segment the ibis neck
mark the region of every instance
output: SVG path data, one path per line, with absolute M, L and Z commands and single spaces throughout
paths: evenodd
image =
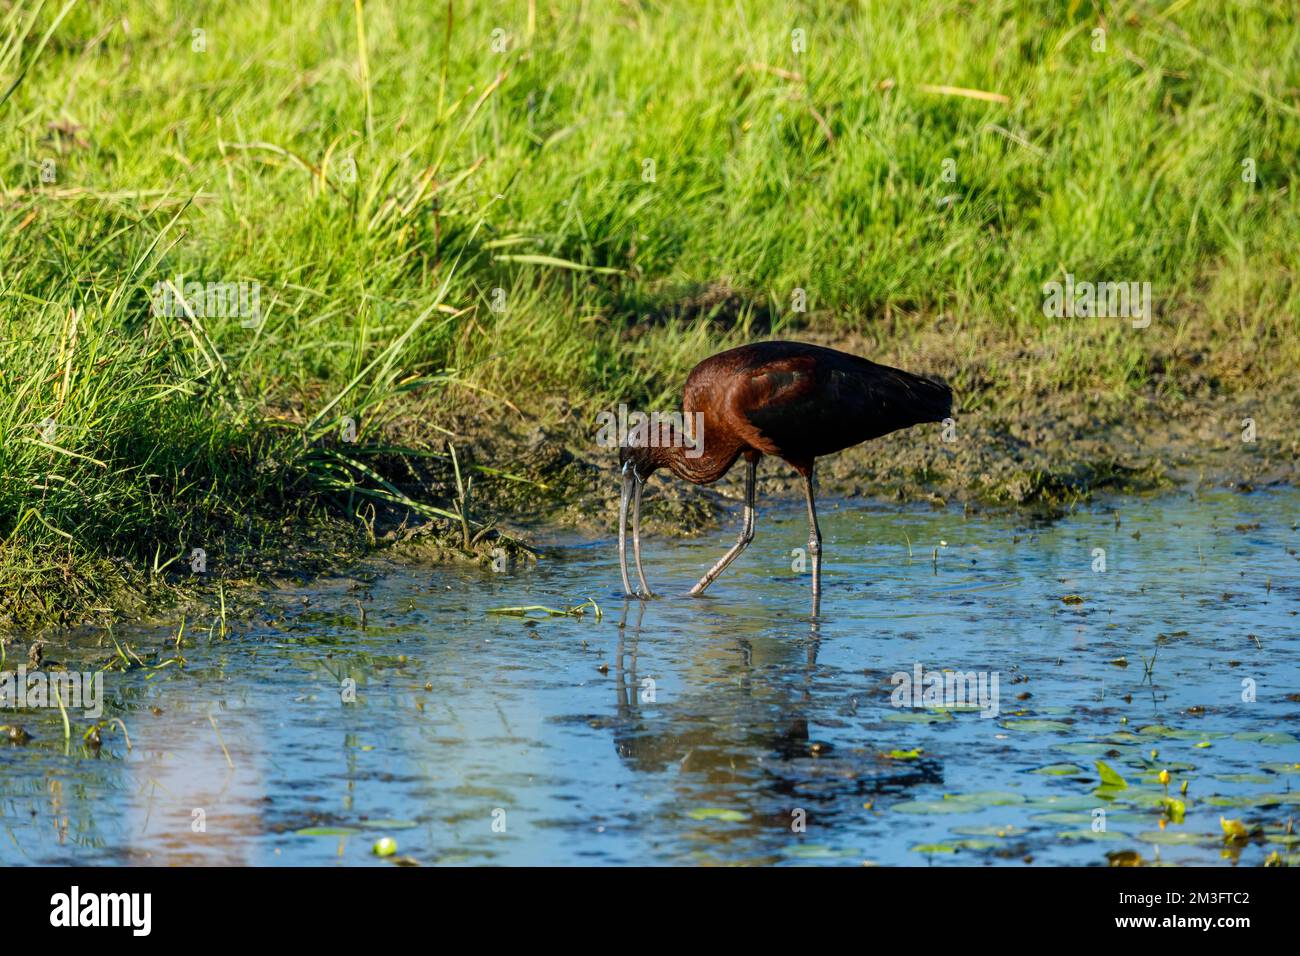
M 722 449 L 716 447 L 699 454 L 690 449 L 675 446 L 655 448 L 655 464 L 659 467 L 665 467 L 678 477 L 696 484 L 708 484 L 718 480 L 731 468 L 740 452 L 739 447 Z

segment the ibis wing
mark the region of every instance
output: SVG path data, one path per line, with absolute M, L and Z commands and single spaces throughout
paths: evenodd
M 787 438 L 796 431 L 809 414 L 815 414 L 818 403 L 818 371 L 814 360 L 807 357 L 784 357 L 749 369 L 748 374 L 737 377 L 728 392 L 725 403 L 729 412 L 728 417 L 736 425 L 741 437 L 751 446 L 767 454 L 780 455 L 788 443 Z
M 743 419 L 754 434 L 745 436 L 752 445 L 769 454 L 777 454 L 789 460 L 809 460 L 921 422 L 940 420 L 950 412 L 951 394 L 947 387 L 906 372 L 860 359 L 846 365 L 818 362 L 814 358 L 788 357 L 755 368 L 747 379 L 737 383 L 729 397 L 737 418 Z

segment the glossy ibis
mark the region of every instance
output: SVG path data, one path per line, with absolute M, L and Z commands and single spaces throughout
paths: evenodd
M 947 385 L 836 350 L 797 342 L 771 341 L 736 347 L 703 360 L 688 376 L 684 391 L 683 421 L 700 423 L 703 433 L 666 436 L 652 433 L 620 444 L 622 483 L 619 522 L 619 553 L 623 587 L 627 596 L 652 597 L 640 561 L 640 510 L 644 483 L 659 467 L 696 484 L 709 484 L 723 477 L 741 455 L 746 460 L 745 497 L 742 529 L 738 540 L 690 591 L 701 595 L 753 539 L 756 468 L 764 454 L 779 458 L 791 465 L 804 479 L 810 534 L 814 601 L 820 595 L 821 541 L 814 500 L 813 478 L 815 459 L 918 423 L 941 421 L 951 415 L 952 393 Z M 641 591 L 633 593 L 628 576 L 626 548 L 627 513 L 631 502 L 633 551 Z

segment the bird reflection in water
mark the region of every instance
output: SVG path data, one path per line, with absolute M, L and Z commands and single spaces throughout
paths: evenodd
M 675 808 L 732 808 L 744 817 L 743 825 L 711 830 L 711 841 L 740 841 L 732 848 L 747 855 L 774 850 L 769 842 L 789 840 L 794 811 L 802 810 L 810 832 L 820 816 L 863 811 L 863 796 L 900 791 L 920 784 L 942 781 L 941 764 L 931 759 L 904 762 L 883 760 L 868 739 L 860 747 L 834 746 L 811 735 L 820 717 L 839 727 L 845 702 L 836 690 L 817 695 L 822 623 L 815 600 L 801 639 L 764 633 L 742 634 L 706 644 L 697 663 L 684 672 L 685 685 L 673 690 L 668 700 L 641 655 L 642 642 L 659 650 L 662 636 L 646 623 L 647 603 L 624 601 L 614 657 L 615 709 L 608 724 L 620 760 L 637 774 L 664 775 L 678 792 Z

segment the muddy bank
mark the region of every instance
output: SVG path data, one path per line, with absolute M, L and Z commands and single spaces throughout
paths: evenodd
M 935 422 L 893 434 L 818 461 L 821 495 L 964 504 L 974 508 L 1029 508 L 1055 512 L 1102 494 L 1150 493 L 1185 486 L 1241 489 L 1296 482 L 1300 468 L 1300 401 L 1268 349 L 1214 335 L 1211 317 L 1155 327 L 1139 340 L 1121 341 L 1132 384 L 1124 388 L 1081 362 L 1081 344 L 1114 332 L 1103 324 L 1037 329 L 935 316 L 880 315 L 870 321 L 823 314 L 780 337 L 832 347 L 948 381 L 954 391 L 954 420 L 949 428 Z M 544 524 L 609 534 L 617 518 L 617 452 L 597 444 L 599 407 L 579 395 L 521 395 L 504 404 L 479 392 L 462 392 L 457 402 L 394 417 L 394 442 L 427 442 L 429 420 L 447 428 L 465 460 L 512 472 L 527 483 L 482 475 L 476 490 L 479 507 L 524 534 Z M 691 534 L 715 526 L 720 516 L 739 501 L 741 468 L 710 488 L 693 487 L 662 472 L 650 482 L 645 506 L 647 527 L 658 533 Z M 630 349 L 646 339 L 644 368 L 659 369 L 654 354 L 683 333 L 663 330 L 652 315 L 635 318 L 619 332 Z M 717 348 L 764 337 L 761 329 L 735 329 L 737 311 L 712 304 L 709 315 L 695 315 L 691 322 L 707 324 Z M 767 458 L 759 468 L 760 497 L 802 496 L 794 474 L 784 463 Z M 448 468 L 434 461 L 423 482 L 425 489 L 449 499 L 455 495 Z M 663 370 L 656 381 L 679 407 L 684 371 Z

